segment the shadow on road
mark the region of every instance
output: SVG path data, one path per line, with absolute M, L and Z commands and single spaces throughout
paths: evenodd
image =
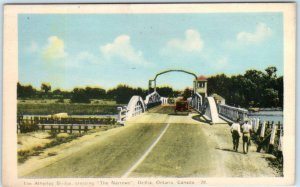
M 179 113 L 172 112 L 174 113 L 170 113 L 167 115 L 181 116 L 187 116 L 190 114 L 187 112 L 183 112 L 181 113 L 177 112 Z
M 193 120 L 198 121 L 203 123 L 207 123 L 211 125 L 212 125 L 211 121 L 207 120 L 202 116 L 204 115 L 196 115 L 192 117 Z
M 244 153 L 241 152 L 237 152 L 231 149 L 225 148 L 220 148 L 216 147 L 215 149 L 224 151 L 237 153 L 242 154 Z

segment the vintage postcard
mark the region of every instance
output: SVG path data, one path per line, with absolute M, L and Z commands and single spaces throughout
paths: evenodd
M 4 10 L 3 145 L 3 186 L 25 186 L 29 187 L 48 186 L 139 186 L 166 185 L 189 186 L 212 185 L 293 185 L 295 178 L 295 8 L 295 3 L 247 3 L 195 4 L 123 4 L 5 5 Z

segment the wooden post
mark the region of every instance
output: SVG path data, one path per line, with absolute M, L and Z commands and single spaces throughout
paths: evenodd
M 51 132 L 53 132 L 53 125 L 50 125 Z
M 265 120 L 262 124 L 260 135 L 261 138 L 264 138 L 265 130 L 266 124 Z
M 258 118 L 257 117 L 256 122 L 257 126 L 256 131 L 256 133 L 259 127 L 260 119 Z
M 41 124 L 41 128 L 43 132 L 45 129 L 45 128 L 44 124 Z
M 283 149 L 282 145 L 283 147 L 283 138 L 282 129 L 280 129 L 279 142 L 278 147 L 278 151 L 282 151 Z
M 59 134 L 61 131 L 61 127 L 62 126 L 58 125 L 58 130 Z
M 73 128 L 73 124 L 71 124 L 70 127 L 70 133 L 72 133 Z
M 269 145 L 269 149 L 268 152 L 271 153 L 273 152 L 274 147 L 274 143 L 276 134 L 276 130 L 277 128 L 276 124 L 273 123 L 271 134 Z
M 86 133 L 88 130 L 88 126 L 86 124 L 84 127 L 84 132 Z
M 64 125 L 64 133 L 67 133 L 67 125 Z
M 81 133 L 81 125 L 79 125 L 79 133 Z

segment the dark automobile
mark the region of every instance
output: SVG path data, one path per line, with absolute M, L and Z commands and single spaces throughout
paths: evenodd
M 183 112 L 188 114 L 189 110 L 188 102 L 185 100 L 178 100 L 177 102 L 176 100 L 175 109 L 175 113 L 179 112 Z

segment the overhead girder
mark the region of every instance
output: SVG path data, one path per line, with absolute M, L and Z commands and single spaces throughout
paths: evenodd
M 154 82 L 154 91 L 156 91 L 156 81 L 157 77 L 163 74 L 171 72 L 181 72 L 192 75 L 193 77 L 194 75 L 195 80 L 197 79 L 197 75 L 194 73 L 186 70 L 178 69 L 168 69 L 170 70 L 165 70 L 160 72 L 156 74 L 154 78 L 149 80 L 149 93 L 151 88 L 152 88 L 152 82 Z M 195 85 L 194 86 L 195 88 Z

